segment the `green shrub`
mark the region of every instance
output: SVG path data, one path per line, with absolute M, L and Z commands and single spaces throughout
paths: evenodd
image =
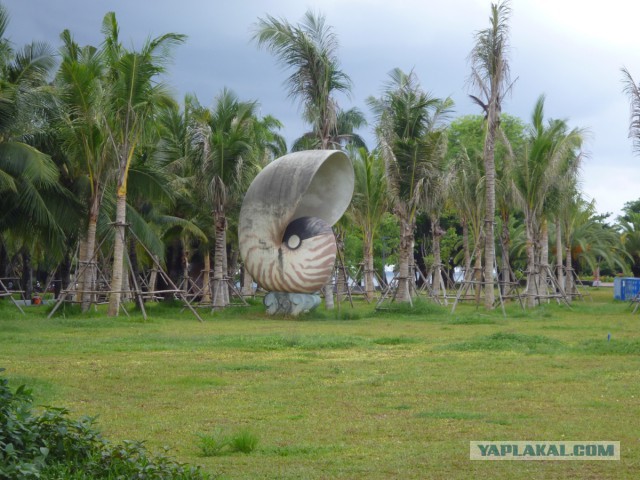
M 0 479 L 15 480 L 38 478 L 52 478 L 74 480 L 104 478 L 142 478 L 150 480 L 172 479 L 185 480 L 197 480 L 210 478 L 197 467 L 190 467 L 176 462 L 165 455 L 151 455 L 141 442 L 125 441 L 121 444 L 110 444 L 94 427 L 94 418 L 84 417 L 78 420 L 69 419 L 67 409 L 47 407 L 41 414 L 33 410 L 31 391 L 21 385 L 12 393 L 6 378 L 0 376 Z

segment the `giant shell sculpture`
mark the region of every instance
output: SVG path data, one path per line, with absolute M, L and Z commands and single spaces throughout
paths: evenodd
M 260 287 L 272 292 L 314 293 L 327 283 L 332 274 L 336 253 L 336 243 L 331 227 L 343 215 L 351 200 L 354 184 L 354 173 L 350 160 L 343 152 L 332 150 L 312 150 L 292 153 L 279 158 L 268 165 L 255 177 L 245 196 L 239 218 L 239 238 L 240 252 L 247 270 Z

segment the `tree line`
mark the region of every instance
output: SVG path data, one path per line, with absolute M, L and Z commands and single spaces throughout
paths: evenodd
M 35 42 L 17 50 L 5 36 L 9 18 L 7 9 L 0 4 L 0 279 L 17 276 L 28 299 L 34 284 L 33 271 L 43 284 L 55 277 L 56 293 L 72 287 L 84 311 L 94 303 L 103 278 L 109 282 L 109 315 L 116 315 L 133 282 L 144 278 L 148 289 L 162 290 L 167 281 L 156 277 L 158 264 L 184 289 L 199 272 L 202 300 L 222 309 L 230 302 L 229 279 L 240 273 L 243 295 L 252 294 L 253 284 L 237 253 L 237 217 L 245 190 L 262 167 L 288 151 L 278 119 L 260 115 L 257 100 L 242 100 L 228 87 L 218 93 L 211 108 L 204 107 L 193 94 L 177 101 L 162 83 L 173 49 L 187 39 L 173 32 L 153 38 L 137 49 L 123 47 L 115 13 L 104 15 L 101 45 L 80 46 L 67 29 L 61 33 L 58 54 L 47 44 Z M 373 297 L 376 285 L 385 283 L 384 265 L 396 265 L 397 301 L 410 301 L 416 282 L 428 281 L 436 295 L 450 286 L 453 269 L 459 269 L 489 309 L 495 304 L 495 285 L 505 294 L 515 282 L 526 281 L 525 295 L 532 306 L 540 301 L 538 293 L 550 279 L 561 293 L 573 291 L 576 272 L 595 274 L 640 273 L 640 201 L 629 202 L 614 226 L 580 192 L 579 175 L 587 129 L 570 127 L 567 120 L 545 118 L 545 95 L 540 96 L 526 121 L 502 112 L 503 99 L 514 89 L 509 74 L 509 2 L 492 5 L 488 28 L 475 32 L 475 43 L 470 55 L 470 82 L 480 114 L 453 118 L 454 101 L 427 93 L 414 71 L 391 70 L 380 95 L 366 99 L 375 123 L 376 145 L 368 147 L 357 132 L 366 125 L 365 114 L 357 108 L 342 109 L 335 95 L 351 91 L 351 78 L 340 68 L 337 37 L 323 15 L 307 12 L 298 24 L 267 15 L 254 24 L 253 41 L 290 72 L 286 82 L 289 95 L 301 105 L 309 131 L 291 145 L 291 150 L 343 149 L 351 159 L 357 176 L 354 196 L 348 212 L 334 228 L 346 267 L 337 271 L 338 296 L 346 282 L 345 274 L 359 278 L 366 296 Z M 631 135 L 637 142 L 640 93 L 630 74 L 624 70 L 626 90 L 632 102 Z M 329 308 L 334 295 L 332 283 L 324 292 Z

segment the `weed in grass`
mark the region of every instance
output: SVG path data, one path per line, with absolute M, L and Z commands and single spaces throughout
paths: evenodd
M 222 429 L 218 428 L 209 434 L 204 434 L 200 433 L 196 435 L 199 437 L 198 446 L 202 457 L 209 457 L 222 455 L 230 444 L 230 440 L 229 438 Z
M 232 451 L 246 453 L 250 453 L 255 450 L 259 442 L 259 438 L 255 433 L 248 429 L 243 429 L 230 436 L 229 443 Z

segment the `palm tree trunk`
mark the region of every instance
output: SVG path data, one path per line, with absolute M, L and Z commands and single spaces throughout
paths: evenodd
M 556 232 L 556 257 L 557 281 L 560 291 L 560 293 L 564 295 L 565 291 L 564 270 L 563 259 L 563 251 L 561 231 L 561 224 L 560 217 L 556 216 L 555 222 Z
M 527 303 L 530 306 L 537 306 L 537 278 L 536 274 L 535 243 L 533 228 L 532 222 L 528 215 L 525 215 L 526 245 L 527 267 L 527 276 L 526 295 L 528 300 Z
M 441 251 L 440 240 L 442 235 L 440 229 L 439 218 L 432 216 L 431 219 L 431 223 L 433 251 L 433 272 L 432 283 L 433 293 L 436 298 L 440 295 L 440 291 L 443 286 Z
M 122 288 L 121 303 L 129 302 L 133 299 L 131 288 L 129 266 L 128 262 L 125 257 L 123 260 L 124 264 L 123 267 Z
M 373 241 L 371 231 L 367 230 L 364 235 L 363 250 L 364 276 L 365 295 L 368 300 L 373 300 L 375 293 L 374 279 L 373 246 Z
M 334 299 L 333 297 L 334 293 L 333 280 L 333 275 L 328 282 L 323 288 L 324 292 L 325 304 L 325 309 L 330 310 L 334 310 Z
M 116 210 L 114 248 L 112 273 L 111 290 L 108 311 L 108 316 L 118 316 L 120 306 L 123 281 L 125 236 L 126 222 L 126 194 L 119 191 L 117 195 Z
M 85 257 L 83 262 L 82 259 L 80 265 L 85 268 L 82 278 L 82 286 L 80 290 L 81 299 L 81 308 L 82 312 L 87 312 L 91 304 L 95 302 L 96 294 L 94 293 L 96 289 L 96 258 L 95 245 L 97 225 L 97 218 L 92 215 L 89 220 L 84 248 L 85 248 Z
M 410 284 L 411 280 L 410 275 L 410 265 L 413 255 L 413 229 L 405 215 L 400 217 L 400 237 L 399 254 L 398 277 L 398 283 L 396 295 L 397 302 L 411 302 L 411 297 Z
M 495 297 L 493 285 L 493 281 L 495 257 L 495 234 L 494 229 L 496 202 L 495 199 L 495 178 L 496 174 L 495 167 L 495 138 L 499 113 L 496 107 L 497 99 L 493 99 L 489 104 L 487 134 L 485 140 L 483 156 L 484 156 L 485 174 L 485 209 L 484 232 L 485 250 L 484 255 L 485 261 L 484 270 L 485 292 L 485 309 L 494 309 Z
M 79 240 L 78 253 L 78 263 L 76 267 L 76 280 L 77 286 L 72 300 L 82 303 L 85 297 L 84 293 L 88 288 L 85 284 L 85 275 L 86 271 L 82 268 L 88 267 L 87 262 L 88 261 L 87 254 L 87 240 L 81 236 Z
M 214 213 L 215 231 L 215 245 L 214 260 L 213 283 L 213 308 L 225 308 L 228 304 L 228 294 L 224 295 L 227 288 L 225 280 L 225 271 L 224 267 L 226 255 L 226 242 L 225 238 L 226 226 L 226 218 L 221 208 Z
M 5 278 L 9 277 L 9 258 L 7 250 L 0 236 L 0 277 Z
M 22 285 L 22 289 L 24 292 L 24 298 L 30 301 L 33 293 L 33 272 L 31 260 L 31 254 L 29 250 L 26 246 L 23 246 L 20 251 L 22 262 L 22 276 L 21 281 Z
M 148 287 L 148 291 L 150 292 L 154 292 L 156 288 L 158 272 L 159 259 L 157 255 L 153 254 L 152 253 L 153 261 L 153 266 L 150 274 Z
M 511 281 L 512 283 L 511 273 L 509 249 L 510 244 L 509 219 L 508 215 L 503 218 L 501 240 L 501 247 L 502 281 L 502 292 L 503 296 L 509 295 L 511 290 Z
M 203 277 L 202 284 L 202 293 L 203 291 L 202 300 L 203 303 L 208 304 L 211 302 L 211 285 L 210 281 L 211 265 L 209 248 L 207 247 L 205 251 L 203 260 L 204 266 L 202 273 Z
M 226 232 L 226 225 L 227 227 L 226 216 L 225 219 L 225 227 L 222 233 L 223 254 L 222 258 L 223 284 L 222 292 L 224 297 L 224 303 L 227 307 L 230 303 L 230 297 L 228 279 L 230 278 L 233 280 L 231 273 L 229 261 L 229 253 L 227 249 Z M 233 265 L 233 261 L 232 259 L 231 265 Z
M 565 291 L 567 302 L 571 303 L 575 291 L 574 274 L 572 264 L 572 258 L 571 249 L 569 245 L 567 245 L 566 250 L 566 260 L 565 258 L 566 265 L 565 272 L 566 276 L 565 283 Z
M 471 261 L 470 246 L 469 239 L 470 241 L 468 223 L 466 219 L 462 219 L 463 239 L 464 274 L 462 278 L 466 278 L 467 273 L 471 267 Z
M 54 291 L 54 295 L 56 299 L 58 299 L 62 290 L 66 290 L 70 284 L 71 262 L 71 258 L 69 250 L 67 250 L 59 266 L 57 274 L 60 281 L 55 283 Z
M 187 243 L 184 238 L 181 238 L 182 250 L 181 267 L 182 265 L 182 277 L 183 279 L 182 284 L 182 288 L 186 296 L 190 294 L 190 275 L 189 271 L 190 267 L 189 262 L 189 248 Z
M 483 283 L 482 252 L 482 247 L 476 249 L 477 253 L 474 263 L 474 275 L 473 275 L 475 283 L 475 300 L 477 305 L 481 304 L 480 303 L 480 298 L 482 290 Z M 478 241 L 481 247 L 484 240 L 482 232 Z
M 546 218 L 543 218 L 541 224 L 539 236 L 539 263 L 538 286 L 538 292 L 547 292 L 549 268 L 549 250 L 548 223 Z
M 254 295 L 253 284 L 253 278 L 250 274 L 245 267 L 243 267 L 242 286 L 241 293 L 243 297 L 250 297 Z

